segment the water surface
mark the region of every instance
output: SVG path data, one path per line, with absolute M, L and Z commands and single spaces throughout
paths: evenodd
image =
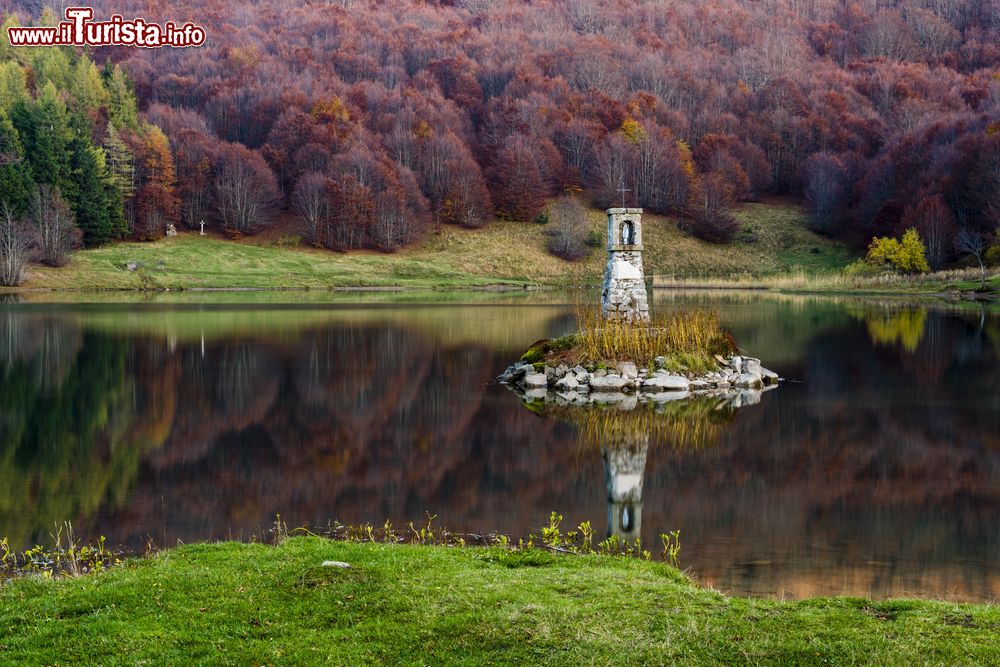
M 23 547 L 46 539 L 55 521 L 72 520 L 77 532 L 140 548 L 150 538 L 157 544 L 260 535 L 278 512 L 289 525 L 421 520 L 428 512 L 453 530 L 524 535 L 545 524 L 551 510 L 562 512 L 569 527 L 590 519 L 602 534 L 611 522 L 606 476 L 607 447 L 571 420 L 538 417 L 492 379 L 532 341 L 572 330 L 575 295 L 370 295 L 313 296 L 293 295 L 200 295 L 114 303 L 6 303 L 0 307 L 0 533 Z M 659 428 L 643 453 L 640 533 L 648 546 L 667 530 L 682 531 L 681 561 L 698 579 L 730 593 L 795 597 L 818 595 L 923 596 L 979 601 L 1000 598 L 1000 316 L 979 308 L 747 293 L 655 294 L 654 309 L 701 307 L 714 309 L 745 350 L 794 381 L 714 423 L 710 437 L 693 445 Z

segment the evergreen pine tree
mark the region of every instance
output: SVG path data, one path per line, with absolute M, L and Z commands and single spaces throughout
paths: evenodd
M 25 158 L 23 149 L 17 132 L 10 119 L 4 111 L 0 109 L 0 204 L 6 202 L 15 216 L 22 216 L 26 211 L 33 185 L 30 165 Z
M 118 65 L 111 66 L 110 60 L 102 70 L 102 76 L 107 92 L 107 104 L 109 117 L 117 129 L 129 128 L 138 129 L 138 107 L 132 84 L 124 70 Z
M 94 112 L 107 103 L 109 97 L 100 73 L 94 63 L 89 58 L 80 57 L 73 67 L 71 91 L 73 108 L 83 112 Z
M 116 226 L 120 226 L 122 236 L 132 231 L 129 222 L 136 188 L 135 155 L 129 145 L 124 141 L 112 122 L 108 122 L 103 146 L 106 159 L 107 173 L 113 201 L 118 202 L 118 210 L 112 215 Z
M 71 176 L 71 157 L 70 144 L 73 134 L 70 128 L 66 108 L 59 96 L 54 85 L 50 82 L 45 85 L 35 101 L 20 101 L 15 105 L 12 120 L 19 134 L 27 157 L 31 164 L 33 176 L 36 182 L 58 186 L 68 199 L 73 199 L 75 194 Z
M 34 50 L 31 59 L 31 67 L 34 73 L 36 86 L 41 87 L 48 83 L 52 83 L 58 90 L 69 90 L 73 79 L 73 61 L 75 57 L 70 47 L 45 47 Z M 42 23 L 39 25 L 55 25 L 58 21 L 54 23 Z
M 123 238 L 128 232 L 128 228 L 124 213 L 124 199 L 122 193 L 116 186 L 111 178 L 109 171 L 105 170 L 104 186 L 106 193 L 107 217 L 110 231 L 113 238 Z
M 103 146 L 110 178 L 112 183 L 120 193 L 123 201 L 127 201 L 133 196 L 135 189 L 135 178 L 134 153 L 121 137 L 119 131 L 115 128 L 114 124 L 109 122 L 107 126 L 106 135 Z
M 27 99 L 28 97 L 26 76 L 24 70 L 14 61 L 0 61 L 0 109 L 8 113 L 11 111 L 16 102 Z
M 81 139 L 75 139 L 72 143 L 73 153 L 73 178 L 75 195 L 71 198 L 67 198 L 74 211 L 77 224 L 82 231 L 84 244 L 89 247 L 105 243 L 117 235 L 110 215 L 109 182 L 107 178 L 102 178 L 106 171 L 100 149 Z

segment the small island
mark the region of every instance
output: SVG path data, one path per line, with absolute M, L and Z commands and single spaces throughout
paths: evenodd
M 741 405 L 757 403 L 761 393 L 777 387 L 781 379 L 777 374 L 763 367 L 757 358 L 734 356 L 728 359 L 716 355 L 717 365 L 714 370 L 695 372 L 687 369 L 669 370 L 672 357 L 658 356 L 651 368 L 639 367 L 632 361 L 619 362 L 613 366 L 603 363 L 570 366 L 565 363 L 540 362 L 532 363 L 521 361 L 509 367 L 499 379 L 528 401 L 541 400 L 558 404 L 621 403 L 630 404 L 642 402 L 660 403 L 688 398 L 693 395 L 722 395 Z M 561 343 L 557 341 L 545 341 L 541 345 Z
M 532 344 L 519 360 L 497 378 L 528 402 L 541 401 L 560 404 L 618 403 L 633 407 L 640 402 L 662 403 L 698 395 L 722 394 L 738 405 L 756 403 L 762 391 L 775 388 L 781 380 L 778 374 L 763 367 L 759 359 L 740 355 L 733 337 L 723 330 L 716 314 L 701 310 L 654 317 L 650 315 L 642 261 L 642 208 L 613 208 L 608 210 L 608 260 L 605 271 L 600 311 L 577 307 L 577 332 L 555 339 L 543 339 Z

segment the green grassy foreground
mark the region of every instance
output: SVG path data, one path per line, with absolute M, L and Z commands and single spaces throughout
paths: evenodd
M 19 580 L 0 588 L 0 662 L 7 664 L 250 664 L 377 663 L 434 664 L 865 664 L 997 664 L 1000 660 L 1000 607 L 924 601 L 875 602 L 857 599 L 820 599 L 797 602 L 734 598 L 697 588 L 675 569 L 662 564 L 622 558 L 556 555 L 541 551 L 513 552 L 499 549 L 356 544 L 316 538 L 294 538 L 277 547 L 229 543 L 180 547 L 99 575 L 63 580 Z M 325 559 L 351 563 L 348 570 L 320 566 Z

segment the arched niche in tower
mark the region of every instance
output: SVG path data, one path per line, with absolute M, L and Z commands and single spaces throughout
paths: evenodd
M 621 245 L 635 245 L 635 225 L 632 221 L 626 220 L 621 225 L 620 233 Z

